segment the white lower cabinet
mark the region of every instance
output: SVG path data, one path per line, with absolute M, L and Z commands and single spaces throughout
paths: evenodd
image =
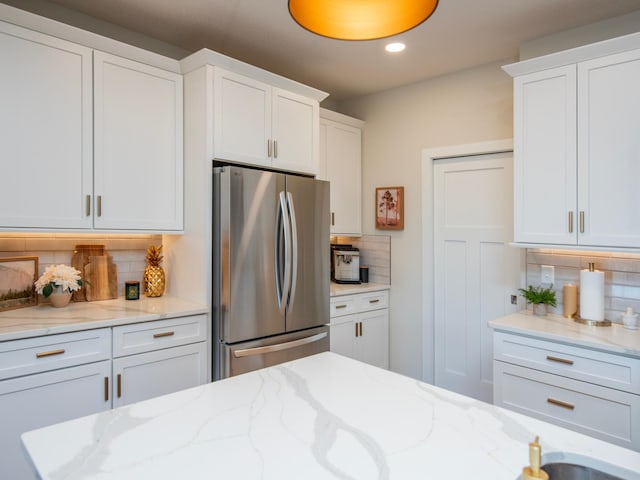
M 2 415 L 2 426 L 0 430 L 0 479 L 34 480 L 36 476 L 22 448 L 20 435 L 27 431 L 202 384 L 207 381 L 206 315 L 196 315 L 114 327 L 0 342 L 0 411 Z
M 331 298 L 330 348 L 333 352 L 368 363 L 372 365 L 387 369 L 389 368 L 389 325 L 388 290 L 366 293 L 340 296 Z
M 501 332 L 495 332 L 494 337 L 494 404 L 640 452 L 640 359 L 623 356 L 549 341 Z

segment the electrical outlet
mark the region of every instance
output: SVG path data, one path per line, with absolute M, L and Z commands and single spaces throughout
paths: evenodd
M 554 266 L 542 265 L 541 268 L 541 284 L 546 285 L 550 285 L 554 283 Z

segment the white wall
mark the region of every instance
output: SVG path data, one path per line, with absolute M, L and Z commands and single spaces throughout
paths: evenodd
M 421 153 L 423 149 L 509 138 L 512 136 L 512 79 L 500 69 L 502 64 L 511 63 L 511 58 L 506 60 L 342 103 L 341 112 L 366 121 L 363 132 L 363 234 L 391 234 L 391 302 L 390 365 L 392 370 L 422 380 L 422 284 L 421 267 L 422 261 L 421 208 Z M 403 231 L 375 231 L 373 191 L 378 186 L 405 186 L 405 227 Z M 431 194 L 431 186 L 424 186 L 425 194 Z

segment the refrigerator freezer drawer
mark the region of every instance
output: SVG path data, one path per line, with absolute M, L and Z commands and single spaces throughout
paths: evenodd
M 233 376 L 300 358 L 329 350 L 329 329 L 325 326 L 306 330 L 233 345 L 226 345 L 223 349 L 223 377 Z

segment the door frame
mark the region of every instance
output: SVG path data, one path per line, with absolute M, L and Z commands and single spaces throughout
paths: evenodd
M 435 162 L 442 159 L 508 152 L 513 152 L 513 139 L 503 139 L 476 143 L 448 146 L 422 150 L 422 178 L 421 182 L 422 222 L 422 351 L 422 380 L 434 385 L 435 377 L 435 348 L 434 339 L 435 327 L 434 304 L 434 287 L 435 283 L 434 274 L 434 224 L 433 171 Z

